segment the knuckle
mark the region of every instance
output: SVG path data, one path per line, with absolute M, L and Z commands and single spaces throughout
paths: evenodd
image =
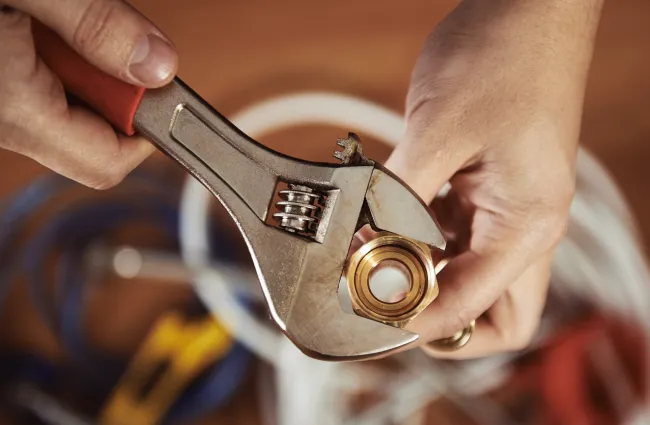
M 513 339 L 507 342 L 506 347 L 506 351 L 515 352 L 522 351 L 530 347 L 531 341 L 532 343 L 532 338 L 528 338 L 518 337 L 520 338 Z
M 15 142 L 20 138 L 16 137 L 19 133 L 23 133 L 26 128 L 29 128 L 26 117 L 26 113 L 16 101 L 15 97 L 9 93 L 5 93 L 0 86 L 0 98 L 5 98 L 4 102 L 0 102 L 0 145 L 15 152 L 21 145 Z
M 0 12 L 0 87 L 5 90 L 16 91 L 14 86 L 17 81 L 26 81 L 25 74 L 29 75 L 33 72 L 36 65 L 36 55 L 33 48 L 28 16 L 18 12 L 10 14 L 15 18 L 5 16 L 8 14 Z M 6 98 L 6 93 L 0 93 L 3 100 Z
M 118 4 L 113 0 L 92 0 L 85 9 L 77 25 L 73 35 L 72 40 L 79 50 L 87 54 L 93 53 L 104 45 L 111 35 L 111 26 L 112 18 L 116 11 Z
M 449 337 L 464 329 L 469 326 L 471 322 L 477 318 L 480 314 L 478 314 L 467 309 L 459 309 L 457 313 L 450 318 L 450 320 L 446 321 L 443 331 L 444 337 Z
M 552 246 L 556 245 L 566 234 L 568 228 L 569 220 L 569 216 L 568 211 L 565 213 L 557 214 L 550 219 L 549 230 L 549 241 Z
M 67 106 L 60 81 L 43 67 L 36 64 L 30 59 L 12 57 L 12 69 L 0 69 L 0 100 L 0 123 L 3 127 L 2 131 L 16 134 L 20 131 L 38 138 L 38 132 L 59 118 L 61 112 L 65 110 Z
M 508 329 L 501 329 L 501 334 L 505 351 L 521 351 L 530 347 L 537 334 L 541 320 L 541 315 L 536 315 L 534 318 L 532 317 L 524 319 L 525 325 L 521 325 L 521 318 L 520 320 L 520 325 L 514 324 Z
M 87 181 L 84 184 L 89 187 L 96 190 L 107 190 L 112 188 L 116 186 L 123 181 L 127 174 L 127 173 L 122 170 L 118 169 L 104 169 L 99 172 L 95 172 L 93 176 Z
M 10 122 L 10 110 L 11 112 L 10 104 L 11 100 L 6 98 L 6 96 L 2 96 L 3 94 L 1 87 L 0 90 L 0 96 L 6 99 L 3 102 L 0 102 L 0 125 L 2 124 L 6 124 Z
M 528 203 L 527 212 L 521 215 L 522 220 L 521 224 L 526 230 L 524 239 L 534 248 L 534 251 L 539 252 L 554 248 L 562 239 L 566 234 L 568 228 L 572 195 L 567 195 L 556 193 L 550 196 L 538 198 Z
M 0 5 L 0 30 L 10 30 L 14 28 L 20 28 L 25 26 L 29 21 L 29 17 L 25 14 L 17 10 L 11 8 L 7 6 Z
M 557 244 L 565 236 L 569 222 L 569 204 L 564 205 L 561 201 L 560 203 L 556 203 L 546 212 L 545 217 L 540 220 L 540 229 L 538 229 L 543 241 L 545 241 L 545 248 L 551 248 Z
M 508 351 L 521 351 L 526 349 L 530 347 L 536 333 L 536 328 L 524 331 L 515 332 L 508 336 L 504 337 L 505 349 Z
M 27 136 L 23 130 L 14 124 L 10 123 L 2 123 L 2 119 L 0 116 L 0 147 L 1 147 L 10 151 L 29 156 L 30 153 L 28 149 L 29 145 Z

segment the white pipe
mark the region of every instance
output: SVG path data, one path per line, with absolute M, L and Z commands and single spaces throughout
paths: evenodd
M 556 257 L 552 286 L 587 298 L 635 318 L 649 328 L 650 274 L 639 243 L 632 217 L 620 193 L 606 173 L 588 153 L 580 149 L 577 170 L 578 190 L 570 212 L 571 229 L 575 229 L 561 244 Z M 247 317 L 244 309 L 239 317 L 246 325 L 231 324 L 237 327 L 236 336 L 251 349 L 277 366 L 281 425 L 303 425 L 308 417 L 313 425 L 345 422 L 340 389 L 335 383 L 350 371 L 340 364 L 324 366 L 285 346 L 289 343 L 257 319 Z M 404 120 L 396 113 L 372 103 L 345 95 L 318 92 L 282 96 L 259 103 L 235 116 L 232 121 L 251 137 L 256 138 L 289 127 L 310 124 L 326 124 L 345 127 L 377 139 L 391 146 L 397 145 L 404 131 Z M 187 178 L 181 202 L 181 246 L 184 260 L 189 264 L 200 268 L 210 263 L 208 236 L 208 212 L 211 196 L 195 179 Z M 228 287 L 213 274 L 205 273 L 197 280 L 199 293 L 217 316 L 222 318 L 230 308 L 223 302 L 214 303 L 214 298 L 227 299 Z M 401 400 L 406 395 L 420 401 L 412 404 L 413 411 L 438 396 L 430 387 L 412 382 L 394 386 L 391 400 Z M 394 405 L 384 403 L 363 419 L 366 424 L 378 424 L 398 416 Z M 503 371 L 486 361 L 478 364 L 478 371 L 489 373 Z M 308 371 L 324 369 L 319 379 Z M 312 412 L 320 412 L 323 422 L 318 422 Z M 406 417 L 410 412 L 401 411 L 399 416 Z M 264 344 L 255 343 L 266 337 Z M 232 317 L 225 317 L 225 321 L 232 321 Z

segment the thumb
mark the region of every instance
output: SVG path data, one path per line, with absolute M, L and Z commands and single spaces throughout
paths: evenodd
M 457 124 L 451 120 L 432 102 L 425 102 L 408 116 L 406 130 L 403 141 L 396 147 L 384 165 L 406 183 L 422 198 L 425 203 L 429 204 L 456 172 L 467 166 L 475 155 L 470 144 L 464 143 L 457 128 Z
M 148 20 L 122 0 L 9 0 L 8 4 L 15 3 L 15 7 L 31 15 L 57 32 L 74 49 L 88 61 L 105 72 L 130 83 L 152 88 L 164 85 L 172 79 L 177 69 L 178 56 L 170 41 Z

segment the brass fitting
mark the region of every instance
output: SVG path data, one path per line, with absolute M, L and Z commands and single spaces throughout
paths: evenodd
M 437 297 L 439 292 L 431 250 L 426 244 L 387 232 L 380 232 L 370 241 L 365 244 L 349 258 L 346 278 L 354 313 L 359 316 L 400 328 L 404 327 L 429 305 Z M 407 272 L 410 279 L 410 287 L 403 299 L 395 302 L 382 301 L 373 294 L 370 287 L 370 279 L 376 268 L 387 262 L 394 263 Z

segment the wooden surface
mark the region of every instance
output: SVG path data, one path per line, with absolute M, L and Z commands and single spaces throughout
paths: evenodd
M 335 90 L 361 96 L 401 112 L 412 66 L 425 36 L 455 3 L 447 0 L 349 1 L 310 2 L 291 0 L 281 2 L 192 0 L 135 0 L 134 4 L 171 36 L 181 53 L 180 76 L 219 110 L 229 115 L 254 101 L 276 94 L 305 89 Z M 638 219 L 646 241 L 650 243 L 650 166 L 650 3 L 646 0 L 618 0 L 606 2 L 586 99 L 582 140 L 608 167 L 624 191 Z M 120 352 L 131 352 L 159 311 L 175 304 L 186 295 L 172 292 L 163 294 L 144 290 L 125 300 L 116 289 L 91 313 L 99 345 L 119 347 Z M 57 356 L 57 343 L 37 319 L 23 286 L 16 285 L 2 315 L 0 335 L 5 344 Z M 267 137 L 264 142 L 284 152 L 308 159 L 324 159 L 330 156 L 335 137 L 340 136 L 343 129 L 301 128 Z M 0 196 L 26 182 L 44 170 L 32 161 L 7 152 L 0 152 Z M 258 424 L 259 418 L 250 404 L 254 387 L 249 385 L 248 392 L 217 418 L 206 419 L 203 423 Z M 111 318 L 113 304 L 109 300 L 131 306 L 132 316 L 125 315 L 116 323 Z M 385 158 L 389 150 L 371 142 L 367 149 L 373 157 Z M 153 163 L 168 166 L 168 160 L 159 155 Z

